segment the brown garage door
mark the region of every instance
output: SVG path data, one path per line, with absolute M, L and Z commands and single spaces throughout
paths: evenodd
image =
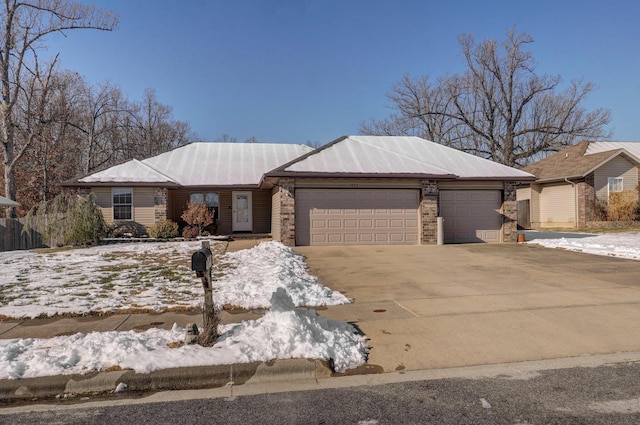
M 493 242 L 501 242 L 502 216 L 500 212 L 502 202 L 500 190 L 440 190 L 440 214 L 444 220 L 444 243 Z
M 384 244 L 419 244 L 419 190 L 398 189 L 296 189 L 295 195 L 296 203 L 296 245 L 361 245 Z

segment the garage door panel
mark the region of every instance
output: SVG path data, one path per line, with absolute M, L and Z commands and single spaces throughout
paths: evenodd
M 404 189 L 334 189 L 330 190 L 308 189 L 297 189 L 296 194 L 296 243 L 300 245 L 379 244 L 415 244 L 419 242 L 419 191 Z
M 389 228 L 389 224 L 388 220 L 384 219 L 376 219 L 374 224 L 376 229 L 385 229 Z
M 501 192 L 497 190 L 442 190 L 440 194 L 440 213 L 444 220 L 444 243 L 491 242 L 501 242 L 502 216 L 500 212 L 502 200 Z
M 360 219 L 359 222 L 359 228 L 364 229 L 369 229 L 373 228 L 373 220 L 369 219 Z
M 323 229 L 327 228 L 327 222 L 326 220 L 322 220 L 314 219 L 313 221 L 312 219 L 311 227 L 314 229 Z

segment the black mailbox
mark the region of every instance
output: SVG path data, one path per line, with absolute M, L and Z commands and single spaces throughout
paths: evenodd
M 191 261 L 191 270 L 198 272 L 205 272 L 212 268 L 212 251 L 208 248 L 203 248 L 193 253 Z

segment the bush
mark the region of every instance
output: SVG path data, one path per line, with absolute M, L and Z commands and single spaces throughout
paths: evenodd
M 83 245 L 96 244 L 107 234 L 108 229 L 100 208 L 95 202 L 95 198 L 92 194 L 87 197 L 78 196 L 70 193 L 63 192 L 51 201 L 40 205 L 37 210 L 33 209 L 28 213 L 27 217 L 32 217 L 36 225 L 40 230 L 46 240 L 62 242 L 66 245 Z M 31 226 L 27 225 L 23 230 L 27 232 Z
M 180 217 L 192 228 L 196 228 L 197 232 L 196 236 L 201 235 L 204 228 L 214 223 L 214 211 L 209 209 L 205 204 L 197 203 L 188 203 L 187 208 Z
M 198 236 L 199 236 L 199 228 L 196 226 L 187 226 L 183 229 L 182 233 L 183 237 L 188 238 L 194 238 Z
M 626 190 L 628 191 L 610 193 L 609 200 L 609 204 L 607 210 L 607 217 L 608 221 L 632 221 L 637 219 L 638 207 L 637 191 Z
M 110 237 L 115 238 L 132 238 L 140 236 L 138 230 L 135 225 L 119 223 L 116 223 L 111 225 L 109 229 L 109 233 Z
M 178 224 L 170 220 L 165 220 L 155 223 L 154 225 L 147 229 L 149 236 L 153 238 L 166 239 L 173 238 L 178 236 Z

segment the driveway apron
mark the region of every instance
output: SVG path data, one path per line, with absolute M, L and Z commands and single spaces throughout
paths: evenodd
M 385 371 L 429 369 L 560 358 L 586 355 L 640 351 L 640 262 L 578 253 L 526 244 L 468 244 L 464 245 L 419 246 L 295 247 L 296 251 L 306 256 L 310 272 L 319 277 L 319 282 L 354 299 L 354 304 L 319 309 L 318 313 L 327 317 L 353 322 L 370 338 L 369 364 L 378 366 Z

